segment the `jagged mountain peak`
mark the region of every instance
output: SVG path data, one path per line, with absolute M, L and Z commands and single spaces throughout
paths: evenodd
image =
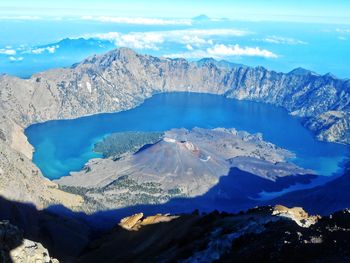
M 72 68 L 75 68 L 79 66 L 79 65 L 94 64 L 102 69 L 108 67 L 112 64 L 112 62 L 117 60 L 122 61 L 128 61 L 132 58 L 136 57 L 138 54 L 133 50 L 129 48 L 124 47 L 120 47 L 112 50 L 102 55 L 96 55 L 91 56 L 84 60 L 80 63 L 77 63 L 73 65 L 72 64 Z
M 116 49 L 115 49 L 108 53 L 115 53 L 119 55 L 120 56 L 134 56 L 138 54 L 132 49 L 127 47 L 120 47 Z
M 329 72 L 325 74 L 324 77 L 327 77 L 335 79 L 337 78 L 335 75 Z
M 120 47 L 115 49 L 114 49 L 110 51 L 103 55 L 99 56 L 101 59 L 102 60 L 113 58 L 114 59 L 118 59 L 134 57 L 137 55 L 138 55 L 134 50 L 126 47 Z
M 318 76 L 318 74 L 314 72 L 301 67 L 297 67 L 299 68 L 296 68 L 289 72 L 288 74 L 293 75 L 307 76 L 308 75 L 314 75 Z

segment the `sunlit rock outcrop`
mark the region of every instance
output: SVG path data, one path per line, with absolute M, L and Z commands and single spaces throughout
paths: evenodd
M 127 230 L 137 231 L 138 230 L 143 226 L 155 224 L 165 222 L 169 222 L 174 219 L 178 218 L 180 216 L 170 216 L 169 214 L 161 215 L 163 214 L 158 214 L 146 217 L 144 217 L 143 213 L 139 213 L 128 217 L 122 218 L 119 224 L 122 228 L 123 228 Z
M 319 215 L 311 216 L 302 208 L 300 207 L 296 207 L 290 208 L 280 205 L 276 205 L 273 210 L 272 215 L 276 215 L 282 217 L 288 218 L 296 222 L 299 226 L 306 227 L 310 227 L 310 226 L 315 224 L 321 218 Z

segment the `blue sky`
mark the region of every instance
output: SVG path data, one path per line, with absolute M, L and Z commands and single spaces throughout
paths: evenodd
M 151 1 L 143 0 L 116 1 L 108 0 L 101 1 L 93 0 L 62 0 L 58 1 L 36 0 L 1 0 L 0 5 L 0 16 L 54 16 L 58 17 L 67 16 L 81 16 L 88 15 L 97 16 L 102 15 L 154 17 L 192 17 L 201 14 L 205 14 L 212 17 L 226 17 L 239 20 L 265 20 L 299 22 L 334 23 L 339 23 L 350 24 L 350 0 L 335 0 L 331 1 L 309 0 L 300 1 L 290 0 L 286 0 L 282 1 L 278 0 L 218 0 L 214 1 L 210 0 L 155 0 Z
M 106 52 L 117 47 L 129 47 L 140 53 L 173 58 L 180 57 L 195 61 L 206 56 L 252 66 L 262 66 L 279 71 L 287 72 L 297 67 L 303 67 L 323 74 L 330 72 L 340 77 L 349 78 L 350 74 L 348 63 L 350 59 L 350 0 L 317 1 L 313 0 L 296 1 L 286 0 L 236 0 L 191 0 L 155 0 L 151 1 L 139 0 L 120 1 L 72 0 L 51 1 L 47 0 L 0 0 L 0 72 L 26 77 L 36 72 L 55 67 L 69 66 L 93 54 Z M 208 15 L 207 19 L 192 19 L 201 14 Z M 62 38 L 70 40 L 61 42 Z

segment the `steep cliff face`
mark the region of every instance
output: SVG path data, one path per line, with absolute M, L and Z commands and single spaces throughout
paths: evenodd
M 93 56 L 70 68 L 56 69 L 36 74 L 29 79 L 25 80 L 8 76 L 0 76 L 0 141 L 7 151 L 20 152 L 27 161 L 26 169 L 30 168 L 31 148 L 25 138 L 19 146 L 17 140 L 23 137 L 23 128 L 33 123 L 54 119 L 72 118 L 95 113 L 118 111 L 132 108 L 155 93 L 180 91 L 201 92 L 220 94 L 233 98 L 260 101 L 285 107 L 292 114 L 305 117 L 306 126 L 313 130 L 320 139 L 346 143 L 350 143 L 349 124 L 350 80 L 335 79 L 330 75 L 320 76 L 306 70 L 296 70 L 286 74 L 270 71 L 260 67 L 254 68 L 238 65 L 232 65 L 211 60 L 205 60 L 200 63 L 191 63 L 183 59 L 163 59 L 145 55 L 139 55 L 129 49 L 121 48 L 100 56 Z M 15 181 L 19 172 L 2 165 L 1 169 L 8 179 Z M 323 121 L 325 113 L 336 110 L 338 117 L 331 121 Z M 14 195 L 14 191 L 8 191 L 7 197 L 27 201 L 24 197 L 20 199 Z M 41 199 L 41 193 L 33 191 L 29 194 L 37 200 Z M 52 200 L 45 199 L 41 204 L 49 202 L 62 202 L 61 198 L 57 197 Z M 16 159 L 15 154 L 6 159 L 9 163 L 14 164 Z M 25 184 L 30 185 L 35 184 L 29 177 Z M 45 181 L 39 171 L 36 178 Z M 7 182 L 0 182 L 1 187 L 6 187 Z
M 4 76 L 0 78 L 1 100 L 7 103 L 1 106 L 3 111 L 10 113 L 10 117 L 15 119 L 25 125 L 35 122 L 61 118 L 70 118 L 95 113 L 116 111 L 133 107 L 154 93 L 179 91 L 202 92 L 220 94 L 239 99 L 247 99 L 270 103 L 284 107 L 292 114 L 304 117 L 316 117 L 329 111 L 338 111 L 340 115 L 349 112 L 350 92 L 350 80 L 340 80 L 328 75 L 320 76 L 308 71 L 295 70 L 287 74 L 270 71 L 262 67 L 253 68 L 242 66 L 223 67 L 219 61 L 207 60 L 203 63 L 191 63 L 183 59 L 162 59 L 145 55 L 140 55 L 129 49 L 121 48 L 100 56 L 93 56 L 76 65 L 71 68 L 51 70 L 34 75 L 31 79 L 23 80 L 14 77 Z
M 343 111 L 327 111 L 317 116 L 311 117 L 305 121 L 304 125 L 308 128 L 316 133 L 318 138 L 321 140 L 333 142 L 339 142 L 343 143 L 348 144 L 350 139 L 350 113 Z
M 42 208 L 50 204 L 59 203 L 74 209 L 78 209 L 83 202 L 82 197 L 59 190 L 57 184 L 54 183 L 42 176 L 40 171 L 31 161 L 27 156 L 13 149 L 7 144 L 0 141 L 0 195 L 7 198 L 14 200 L 30 202 L 35 204 L 39 207 Z

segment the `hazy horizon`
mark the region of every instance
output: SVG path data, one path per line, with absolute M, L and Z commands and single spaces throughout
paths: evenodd
M 70 1 L 64 0 L 59 2 L 45 1 L 34 1 L 6 0 L 0 2 L 0 23 L 2 27 L 0 34 L 0 72 L 27 78 L 37 72 L 55 67 L 66 67 L 78 62 L 94 54 L 100 54 L 119 47 L 129 47 L 142 54 L 148 54 L 161 57 L 182 58 L 197 60 L 206 57 L 254 66 L 262 66 L 276 71 L 289 72 L 295 68 L 302 67 L 322 74 L 331 73 L 340 78 L 350 78 L 350 70 L 347 64 L 350 59 L 349 45 L 350 39 L 350 1 L 335 1 L 321 4 L 313 0 L 306 1 L 297 4 L 293 1 L 285 1 L 281 4 L 275 0 L 265 1 L 220 1 L 179 1 L 175 4 L 170 1 L 149 1 L 133 0 L 126 3 L 121 1 Z

